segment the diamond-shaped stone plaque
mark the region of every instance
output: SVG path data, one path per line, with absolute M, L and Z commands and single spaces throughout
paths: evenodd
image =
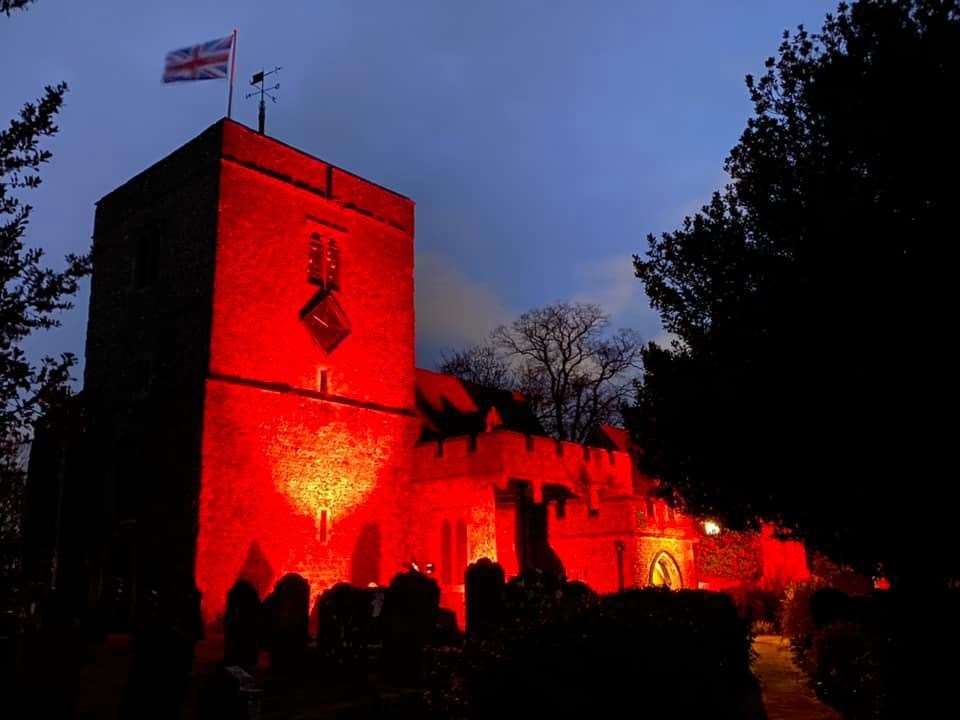
M 302 315 L 302 320 L 313 338 L 327 353 L 331 352 L 349 335 L 351 328 L 348 318 L 342 307 L 331 293 L 322 293 L 310 303 Z

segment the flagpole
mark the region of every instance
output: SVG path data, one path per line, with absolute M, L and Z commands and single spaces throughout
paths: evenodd
M 233 32 L 233 40 L 231 46 L 231 65 L 229 83 L 229 89 L 227 113 L 227 118 L 232 120 L 232 104 L 234 85 L 235 63 L 237 47 L 238 30 L 235 28 Z

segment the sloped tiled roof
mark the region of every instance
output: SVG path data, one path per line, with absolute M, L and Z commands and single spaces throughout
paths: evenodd
M 529 434 L 543 434 L 542 429 L 525 398 L 520 392 L 493 389 L 474 384 L 451 375 L 418 368 L 416 372 L 416 406 L 422 425 L 421 441 L 480 433 L 486 429 L 486 420 L 491 408 L 495 410 L 503 428 Z
M 616 450 L 626 452 L 631 452 L 637 450 L 636 446 L 627 430 L 610 424 L 603 424 L 598 427 L 591 438 L 588 444 L 597 446 L 612 450 Z

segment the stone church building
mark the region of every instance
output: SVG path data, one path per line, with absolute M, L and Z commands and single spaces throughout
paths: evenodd
M 340 581 L 384 584 L 411 563 L 434 573 L 445 605 L 461 612 L 466 564 L 486 556 L 502 564 L 508 576 L 528 567 L 559 570 L 603 593 L 633 586 L 712 587 L 726 581 L 705 576 L 696 558 L 704 527 L 652 497 L 653 481 L 640 472 L 626 432 L 604 427 L 590 446 L 556 441 L 544 435 L 521 395 L 487 389 L 414 366 L 414 201 L 229 120 L 223 120 L 101 199 L 97 206 L 80 439 L 63 444 L 38 429 L 31 480 L 35 488 L 58 482 L 57 542 L 32 566 L 35 581 L 50 571 L 92 603 L 119 591 L 131 604 L 145 592 L 172 593 L 197 585 L 207 621 L 222 613 L 228 588 L 239 578 L 248 578 L 264 595 L 284 573 L 300 573 L 315 594 Z M 763 567 L 754 583 L 788 579 L 807 573 L 802 545 L 767 539 L 758 545 Z M 68 475 L 51 470 L 54 448 L 67 458 Z

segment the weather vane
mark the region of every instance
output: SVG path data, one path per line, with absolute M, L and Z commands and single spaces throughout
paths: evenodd
M 280 88 L 279 82 L 270 87 L 265 87 L 265 78 L 279 73 L 282 68 L 278 66 L 272 70 L 266 72 L 262 70 L 253 75 L 250 83 L 251 87 L 259 84 L 259 88 L 253 92 L 247 94 L 244 99 L 248 99 L 259 94 L 260 98 L 259 103 L 258 131 L 261 135 L 265 133 L 265 97 L 270 98 L 272 102 L 277 103 L 277 98 L 270 93 Z

